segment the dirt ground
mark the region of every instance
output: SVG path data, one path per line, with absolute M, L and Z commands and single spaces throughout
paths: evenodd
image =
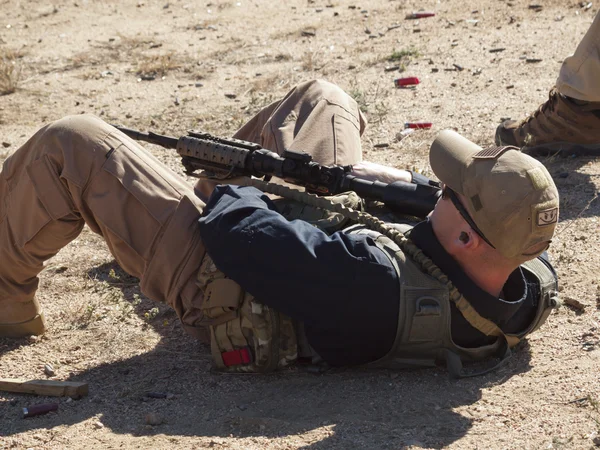
M 21 418 L 22 407 L 54 400 L 0 392 L 0 449 L 156 448 L 161 449 L 398 449 L 410 448 L 497 449 L 587 449 L 600 446 L 600 321 L 598 200 L 600 163 L 594 159 L 568 156 L 543 159 L 559 187 L 562 205 L 559 229 L 550 251 L 560 278 L 562 300 L 579 301 L 584 308 L 562 307 L 520 349 L 504 368 L 482 377 L 451 382 L 443 368 L 400 372 L 344 370 L 318 375 L 293 370 L 273 375 L 224 375 L 211 371 L 210 350 L 185 335 L 174 312 L 143 297 L 136 280 L 119 269 L 100 238 L 87 229 L 44 267 L 38 295 L 51 326 L 45 337 L 23 341 L 0 340 L 0 377 L 44 378 L 44 363 L 54 366 L 55 378 L 89 382 L 90 395 L 80 400 L 60 399 L 58 412 L 25 420 Z M 353 0 L 215 1 L 0 0 L 0 109 L 0 161 L 18 148 L 40 126 L 68 114 L 93 113 L 110 122 L 177 136 L 192 128 L 227 137 L 263 106 L 285 94 L 295 83 L 321 77 L 343 86 L 359 103 L 371 123 L 363 139 L 364 158 L 393 166 L 415 168 L 427 173 L 427 150 L 437 132 L 450 127 L 483 146 L 492 143 L 495 128 L 503 118 L 522 118 L 546 99 L 563 59 L 573 51 L 597 12 L 597 4 L 550 0 L 537 7 L 526 0 L 436 1 Z M 407 121 L 433 121 L 432 130 L 419 130 L 400 142 L 395 137 Z M 178 158 L 168 151 L 147 146 L 158 157 L 181 175 Z M 396 89 L 392 80 L 401 76 L 418 76 L 422 82 L 414 89 Z M 406 14 L 422 9 L 437 13 L 433 18 L 406 20 Z M 149 398 L 149 391 L 169 394 L 167 398 Z M 147 424 L 147 414 L 154 413 L 157 425 Z

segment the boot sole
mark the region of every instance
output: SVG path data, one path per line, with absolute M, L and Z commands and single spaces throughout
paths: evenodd
M 42 335 L 46 330 L 46 322 L 43 313 L 41 313 L 29 320 L 24 322 L 12 324 L 0 324 L 0 337 L 17 338 L 25 337 L 33 335 Z
M 547 144 L 531 147 L 523 147 L 521 151 L 532 156 L 548 156 L 552 155 L 571 156 L 600 156 L 600 144 L 578 144 L 566 142 L 557 142 L 555 143 Z

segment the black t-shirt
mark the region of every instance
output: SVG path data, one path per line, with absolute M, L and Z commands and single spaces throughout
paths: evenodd
M 299 220 L 289 221 L 277 212 L 276 205 L 265 195 L 253 187 L 218 186 L 209 200 L 199 224 L 203 241 L 216 266 L 260 301 L 304 323 L 308 341 L 324 360 L 333 366 L 357 365 L 371 362 L 385 356 L 392 346 L 396 336 L 399 302 L 399 285 L 397 273 L 386 254 L 367 236 L 338 232 L 329 236 L 308 223 Z M 535 301 L 521 270 L 514 271 L 504 289 L 506 300 L 496 298 L 477 287 L 464 273 L 437 240 L 429 222 L 425 221 L 417 225 L 410 233 L 411 239 L 444 271 L 480 314 L 496 322 L 506 331 L 520 331 L 531 317 Z M 454 307 L 452 314 L 452 335 L 458 345 L 477 346 L 487 342 L 487 338 L 469 325 Z

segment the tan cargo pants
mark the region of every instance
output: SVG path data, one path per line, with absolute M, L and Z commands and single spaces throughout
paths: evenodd
M 77 236 L 85 224 L 105 239 L 112 254 L 125 271 L 139 278 L 141 292 L 155 300 L 167 303 L 174 308 L 188 332 L 199 337 L 205 336 L 196 326 L 201 319 L 200 306 L 203 297 L 195 281 L 205 250 L 196 224 L 204 205 L 186 182 L 164 166 L 135 142 L 96 117 L 83 115 L 67 117 L 44 127 L 4 162 L 0 178 L 0 299 L 1 324 L 13 311 L 18 317 L 18 305 L 31 302 L 38 286 L 38 275 L 46 261 Z M 361 158 L 360 136 L 365 125 L 356 103 L 338 87 L 323 81 L 311 81 L 298 86 L 281 101 L 267 107 L 251 120 L 235 136 L 256 142 L 279 153 L 287 148 L 306 151 L 323 163 L 352 164 Z
M 600 12 L 598 12 L 592 24 L 582 40 L 579 44 L 574 54 L 563 61 L 556 84 L 558 89 L 561 94 L 577 99 L 594 102 L 600 102 Z

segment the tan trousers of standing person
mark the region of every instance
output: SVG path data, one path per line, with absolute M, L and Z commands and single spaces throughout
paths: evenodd
M 559 92 L 564 95 L 579 100 L 593 102 L 600 102 L 600 12 L 598 12 L 592 24 L 581 41 L 576 49 L 574 54 L 565 59 L 561 67 L 556 84 Z
M 41 308 L 35 296 L 43 263 L 78 236 L 85 224 L 104 238 L 113 256 L 125 271 L 140 279 L 140 290 L 152 300 L 165 302 L 175 309 L 186 331 L 198 337 L 203 336 L 200 329 L 202 294 L 196 282 L 199 267 L 205 252 L 197 224 L 204 204 L 195 194 L 193 188 L 128 137 L 93 115 L 68 116 L 42 128 L 4 162 L 0 178 L 0 337 L 16 337 L 44 333 L 46 325 Z M 325 164 L 352 164 L 361 160 L 360 136 L 366 125 L 355 101 L 339 88 L 327 82 L 316 80 L 298 85 L 281 101 L 268 106 L 248 122 L 234 137 L 252 141 L 279 153 L 287 149 L 309 152 L 316 161 Z

